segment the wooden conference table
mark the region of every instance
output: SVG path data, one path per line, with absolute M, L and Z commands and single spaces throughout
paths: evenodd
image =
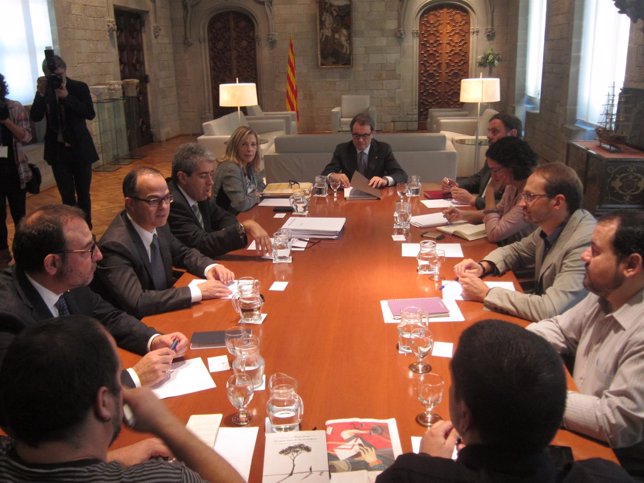
M 261 353 L 266 361 L 266 374 L 284 372 L 296 378 L 305 406 L 301 429 L 325 429 L 325 420 L 354 417 L 382 419 L 396 417 L 403 451 L 411 451 L 410 436 L 423 434 L 424 429 L 414 421 L 422 408 L 415 395 L 416 376 L 407 369 L 414 357 L 397 353 L 397 325 L 384 323 L 379 301 L 383 299 L 440 296 L 440 287 L 426 276 L 416 275 L 416 258 L 402 258 L 400 242 L 392 241 L 393 205 L 397 196 L 394 188 L 388 188 L 380 201 L 345 201 L 340 193 L 336 203 L 331 196 L 311 199 L 309 216 L 343 216 L 347 218 L 344 231 L 338 240 L 313 241 L 305 251 L 293 253 L 293 264 L 274 264 L 245 249 L 230 254 L 221 260 L 237 276 L 253 276 L 261 281 L 267 316 L 262 326 L 253 326 L 261 331 Z M 187 309 L 145 318 L 145 322 L 163 332 L 181 331 L 189 337 L 195 331 L 225 329 L 240 320 L 229 300 L 209 300 Z M 211 373 L 217 388 L 164 400 L 173 412 L 186 422 L 191 414 L 224 413 L 223 426 L 233 426 L 229 419 L 235 411 L 226 398 L 225 384 L 232 371 Z M 457 323 L 434 323 L 430 325 L 435 341 L 456 342 L 461 332 L 476 321 L 492 317 L 527 326 L 524 320 L 483 310 L 481 302 L 458 301 L 466 321 Z M 254 453 L 250 481 L 261 482 L 263 462 L 265 405 L 268 395 L 266 390 L 256 393 L 249 407 L 253 413 L 252 424 L 260 427 Z M 598 456 L 616 461 L 613 452 L 603 445 L 561 429 L 552 444 L 571 446 L 576 460 Z M 270 234 L 278 230 L 286 219 L 275 219 L 272 207 L 256 207 L 239 218 L 255 218 Z M 442 242 L 462 243 L 465 257 L 478 260 L 495 247 L 485 239 L 469 242 L 448 235 Z M 433 369 L 449 382 L 449 359 L 429 356 Z M 226 349 L 188 350 L 185 358 L 204 357 L 226 354 Z M 113 446 L 119 447 L 139 440 L 146 436 L 125 430 Z M 453 279 L 453 266 L 460 260 L 449 257 L 442 271 L 445 278 Z M 445 396 L 435 412 L 449 419 L 447 383 Z M 288 281 L 284 292 L 268 291 L 273 281 Z M 429 213 L 416 197 L 413 202 L 413 214 Z M 136 361 L 136 356 L 121 351 L 125 367 Z M 412 227 L 410 242 L 419 242 L 422 230 Z M 500 278 L 513 281 L 519 287 L 512 273 Z M 179 282 L 185 284 L 192 276 L 184 276 Z

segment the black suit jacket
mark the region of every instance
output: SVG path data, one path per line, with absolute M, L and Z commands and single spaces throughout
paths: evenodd
M 101 295 L 116 306 L 137 317 L 141 317 L 178 309 L 191 307 L 191 295 L 189 287 L 174 288 L 173 266 L 185 269 L 196 276 L 203 277 L 205 268 L 215 261 L 203 255 L 198 250 L 187 247 L 173 236 L 167 224 L 157 229 L 160 249 L 166 275 L 166 290 L 155 290 L 152 277 L 149 257 L 141 239 L 124 210 L 112 222 L 99 242 L 103 257 L 95 276 L 94 287 Z
M 75 158 L 88 163 L 92 163 L 98 160 L 98 155 L 92 138 L 85 121 L 94 119 L 95 113 L 89 89 L 86 83 L 67 78 L 66 85 L 68 96 L 60 102 L 58 107 L 62 110 L 64 119 L 63 126 L 63 136 L 64 142 L 70 145 Z M 49 93 L 45 96 L 36 94 L 30 110 L 30 117 L 32 121 L 37 122 L 47 115 L 47 127 L 45 136 L 44 159 L 50 164 L 55 164 L 58 159 L 58 132 L 54 128 L 58 122 L 51 119 L 57 111 L 57 101 L 54 94 Z
M 21 270 L 14 268 L 0 271 L 0 298 L 2 302 L 0 309 L 0 320 L 2 324 L 0 331 L 0 360 L 3 358 L 9 345 L 15 334 L 26 328 L 30 327 L 53 317 L 42 298 Z M 140 321 L 111 305 L 88 287 L 80 287 L 67 292 L 65 298 L 71 314 L 81 314 L 93 317 L 103 324 L 114 338 L 118 346 L 126 350 L 142 355 L 148 352 L 147 345 L 150 338 L 158 332 Z
M 234 215 L 217 205 L 214 197 L 198 203 L 199 208 L 205 226 L 202 228 L 188 202 L 173 180 L 167 180 L 169 188 L 174 200 L 170 207 L 170 214 L 168 220 L 168 224 L 174 236 L 186 245 L 196 249 L 210 257 L 218 257 L 230 251 L 245 247 L 247 241 L 246 236 L 239 233 L 239 223 Z
M 402 168 L 396 160 L 389 144 L 372 139 L 369 150 L 368 161 L 365 175 L 368 180 L 377 175 L 378 177 L 390 176 L 394 179 L 394 183 L 402 182 L 407 180 L 407 174 Z M 323 170 L 322 175 L 341 172 L 347 175 L 350 180 L 358 165 L 357 158 L 357 151 L 353 143 L 349 141 L 350 142 L 338 144 L 334 152 L 332 160 Z

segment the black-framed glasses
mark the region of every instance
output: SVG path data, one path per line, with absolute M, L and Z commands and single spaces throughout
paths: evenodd
M 546 194 L 535 194 L 527 192 L 523 192 L 519 195 L 521 199 L 528 203 L 532 203 L 535 200 L 542 197 L 548 197 L 548 195 Z
M 150 207 L 154 208 L 158 208 L 163 202 L 167 203 L 169 206 L 174 200 L 172 193 L 160 198 L 159 197 L 145 198 L 141 198 L 133 196 L 128 196 L 135 200 L 147 203 Z
M 360 140 L 365 140 L 371 137 L 372 135 L 371 131 L 370 133 L 360 134 L 356 133 L 352 133 L 352 135 L 353 139 Z
M 60 254 L 85 253 L 90 253 L 92 257 L 94 257 L 98 248 L 95 237 L 93 237 L 93 239 L 92 243 L 90 247 L 86 249 L 63 250 L 56 251 L 52 253 Z

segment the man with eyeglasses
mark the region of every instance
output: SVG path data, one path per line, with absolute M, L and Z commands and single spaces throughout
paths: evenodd
M 117 215 L 98 243 L 105 256 L 100 263 L 95 283 L 96 290 L 116 306 L 137 317 L 145 316 L 189 307 L 194 303 L 203 300 L 227 296 L 231 293 L 227 286 L 234 278 L 234 274 L 222 265 L 205 256 L 195 249 L 187 247 L 173 236 L 167 223 L 172 197 L 164 177 L 158 170 L 147 167 L 138 167 L 129 172 L 123 180 L 123 192 L 125 199 L 125 209 Z M 202 284 L 174 288 L 173 267 L 183 268 L 195 275 L 207 279 Z
M 395 158 L 389 144 L 372 139 L 375 128 L 373 121 L 367 113 L 360 113 L 353 117 L 350 126 L 353 141 L 339 144 L 334 151 L 333 158 L 321 173 L 331 179 L 338 179 L 345 188 L 350 186 L 350 180 L 353 174 L 357 170 L 367 178 L 371 187 L 378 188 L 395 185 L 399 182 L 407 181 L 407 175 Z
M 514 243 L 494 250 L 478 262 L 467 258 L 455 266 L 455 273 L 462 285 L 464 298 L 483 302 L 485 307 L 499 312 L 506 313 L 530 320 L 539 320 L 560 314 L 580 301 L 586 294 L 583 284 L 584 264 L 580 257 L 590 243 L 591 235 L 596 222 L 593 216 L 581 207 L 583 186 L 573 169 L 560 163 L 549 163 L 536 168 L 527 181 L 520 201 L 526 221 L 539 226 L 533 233 Z M 490 288 L 480 279 L 489 274 L 500 274 L 510 270 L 516 270 L 534 264 L 535 268 L 535 293 L 522 293 L 498 287 Z
M 214 161 L 206 149 L 196 143 L 187 143 L 179 146 L 172 161 L 172 178 L 168 180 L 168 187 L 174 200 L 170 207 L 168 223 L 174 236 L 188 246 L 198 249 L 201 253 L 214 258 L 233 250 L 245 247 L 250 239 L 255 239 L 257 251 L 262 255 L 272 252 L 270 237 L 261 225 L 251 218 L 239 222 L 235 215 L 217 205 L 216 200 L 212 195 Z
M 85 220 L 85 214 L 78 208 L 65 205 L 51 205 L 39 208 L 22 220 L 16 230 L 13 243 L 15 266 L 0 273 L 0 361 L 15 335 L 27 327 L 31 327 L 53 317 L 78 314 L 90 316 L 100 321 L 115 339 L 119 347 L 144 356 L 135 366 L 123 372 L 122 379 L 124 384 L 129 386 L 152 385 L 163 379 L 170 368 L 173 359 L 183 354 L 187 347 L 187 338 L 179 332 L 163 335 L 140 321 L 111 305 L 88 287 L 102 255 Z M 177 344 L 175 350 L 170 349 L 175 340 Z

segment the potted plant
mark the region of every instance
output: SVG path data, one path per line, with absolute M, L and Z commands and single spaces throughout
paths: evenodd
M 488 75 L 492 76 L 492 71 L 498 64 L 502 59 L 501 55 L 490 47 L 486 50 L 484 54 L 478 57 L 478 66 L 488 68 Z

